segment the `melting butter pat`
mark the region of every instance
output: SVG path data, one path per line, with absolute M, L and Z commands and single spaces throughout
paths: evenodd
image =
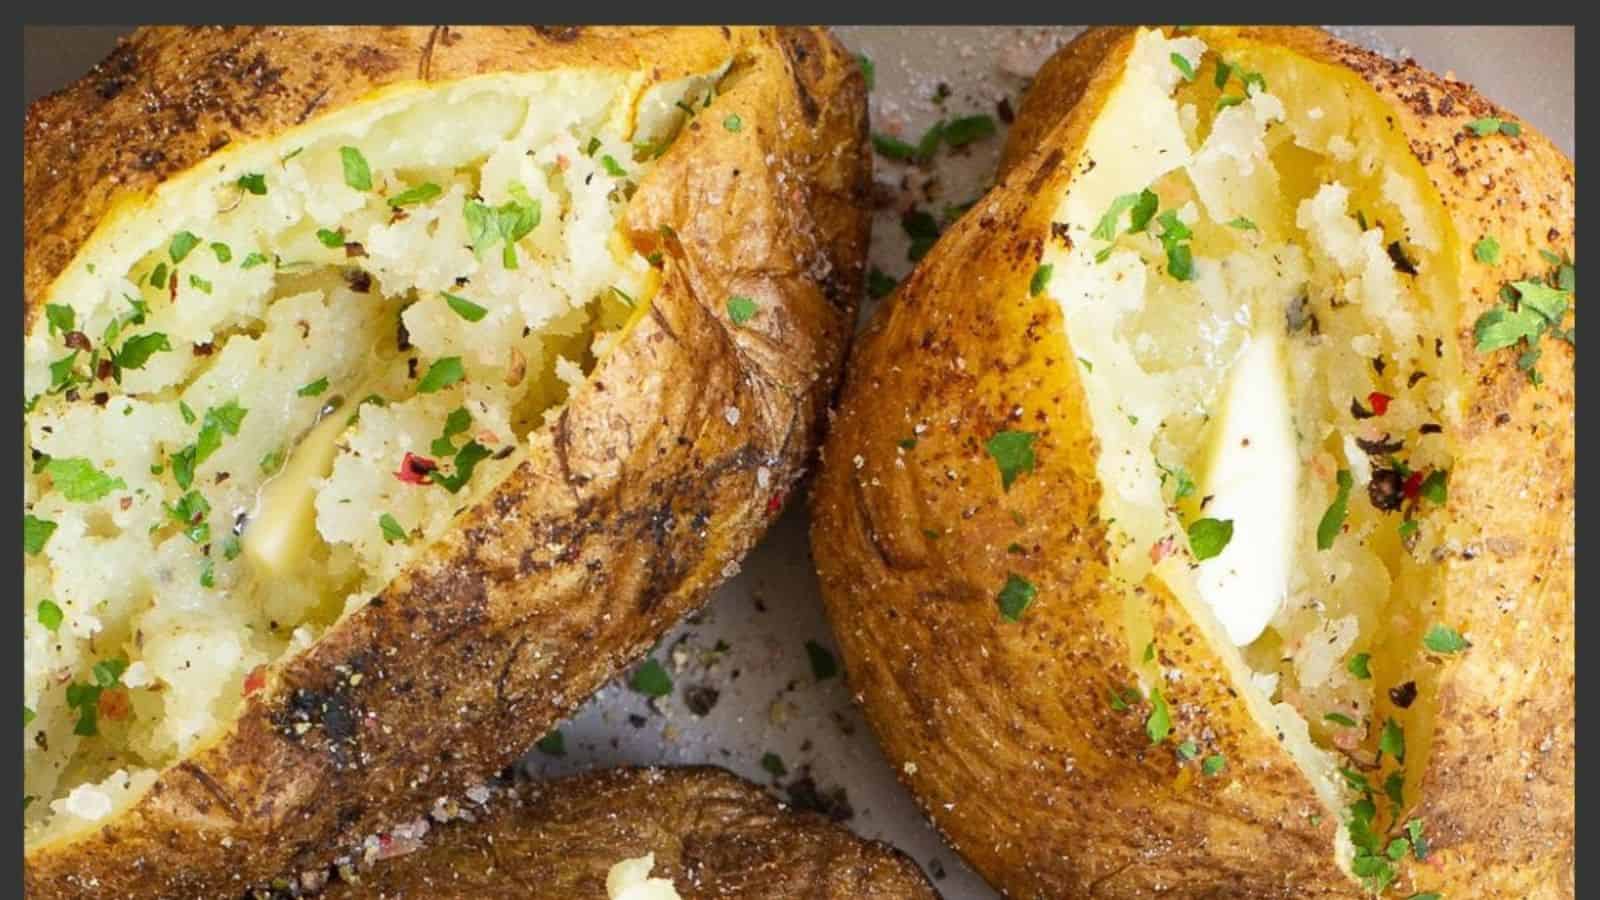
M 1220 554 L 1200 563 L 1197 578 L 1200 595 L 1211 608 L 1235 645 L 1244 646 L 1258 638 L 1284 603 L 1288 590 L 1293 536 L 1295 531 L 1299 460 L 1291 414 L 1283 347 L 1278 336 L 1257 334 L 1245 348 L 1231 371 L 1200 484 L 1201 496 L 1210 496 L 1202 515 L 1233 522 L 1232 538 Z
M 654 853 L 649 853 L 644 856 L 620 861 L 611 867 L 607 875 L 606 886 L 609 900 L 682 900 L 671 879 L 648 877 L 654 863 Z
M 337 441 L 348 423 L 346 416 L 333 409 L 301 439 L 279 472 L 260 491 L 255 510 L 244 531 L 241 542 L 244 557 L 254 570 L 269 577 L 285 577 L 301 564 L 316 540 L 315 511 L 316 483 L 329 474 L 337 451 Z

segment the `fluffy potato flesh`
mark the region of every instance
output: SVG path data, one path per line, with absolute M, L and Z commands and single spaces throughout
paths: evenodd
M 1447 490 L 1453 450 L 1445 437 L 1461 414 L 1451 336 L 1453 240 L 1424 175 L 1372 95 L 1352 74 L 1260 45 L 1222 54 L 1198 39 L 1150 31 L 1138 36 L 1122 79 L 1092 126 L 1079 168 L 1056 216 L 1071 240 L 1053 241 L 1045 255 L 1049 293 L 1061 303 L 1100 447 L 1101 513 L 1114 535 L 1113 574 L 1126 587 L 1130 664 L 1154 685 L 1161 675 L 1145 650 L 1153 628 L 1132 590 L 1151 574 L 1165 582 L 1212 632 L 1258 716 L 1278 730 L 1331 811 L 1348 816 L 1351 776 L 1400 799 L 1426 763 L 1432 699 L 1430 672 L 1395 669 L 1428 629 L 1422 609 L 1437 576 L 1423 562 L 1444 537 L 1429 520 Z M 1341 834 L 1341 859 L 1353 850 Z
M 413 556 L 518 464 L 528 437 L 655 293 L 658 271 L 623 239 L 619 220 L 635 185 L 696 104 L 709 103 L 722 70 L 647 88 L 643 74 L 599 69 L 488 76 L 437 86 L 405 85 L 269 142 L 219 154 L 136 210 L 110 217 L 56 284 L 25 346 L 25 511 L 31 536 L 25 575 L 25 813 L 30 844 L 91 828 L 137 798 L 162 768 L 217 739 L 277 659 L 303 648 L 406 568 Z

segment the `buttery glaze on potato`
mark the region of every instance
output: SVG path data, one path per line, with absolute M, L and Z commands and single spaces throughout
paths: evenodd
M 356 868 L 357 884 L 334 879 L 320 895 L 329 898 L 558 898 L 655 897 L 607 891 L 619 864 L 650 858 L 649 879 L 667 881 L 682 898 L 835 898 L 839 900 L 937 897 L 914 862 L 889 846 L 857 837 L 846 828 L 814 814 L 795 812 L 779 805 L 760 788 L 717 767 L 603 770 L 546 783 L 522 782 L 491 798 L 473 823 L 462 820 L 431 828 L 415 851 Z
M 853 322 L 866 237 L 865 91 L 856 64 L 821 30 L 434 28 L 141 29 L 79 83 L 32 106 L 25 121 L 25 413 L 27 890 L 31 896 L 201 895 L 236 892 L 326 860 L 500 770 L 732 572 L 799 476 Z
M 1573 895 L 1574 198 L 1572 165 L 1541 136 L 1463 85 L 1346 45 L 1314 29 L 1091 30 L 1047 63 L 1028 92 L 1003 159 L 1001 183 L 949 231 L 875 317 L 856 347 L 815 495 L 812 536 L 828 609 L 855 689 L 892 761 L 946 837 L 995 885 L 1014 897 L 1292 897 L 1441 892 L 1444 897 Z

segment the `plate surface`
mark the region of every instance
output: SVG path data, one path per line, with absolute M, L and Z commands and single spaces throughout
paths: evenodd
M 653 655 L 674 675 L 674 693 L 654 701 L 628 690 L 625 676 L 595 695 L 564 728 L 565 756 L 531 753 L 527 764 L 534 772 L 555 774 L 621 763 L 715 763 L 768 785 L 781 797 L 843 817 L 861 834 L 890 841 L 918 860 L 948 900 L 975 900 L 997 896 L 944 845 L 895 778 L 848 693 L 841 673 L 818 679 L 833 658 L 807 542 L 804 500 L 798 496 L 734 579 L 720 590 L 703 613 L 668 634 Z M 910 269 L 899 214 L 914 204 L 937 215 L 976 198 L 991 177 L 1005 133 L 999 104 L 1016 105 L 1029 72 L 1082 27 L 849 27 L 837 29 L 844 42 L 873 61 L 876 82 L 871 101 L 874 130 L 914 139 L 940 118 L 980 114 L 995 116 L 1000 132 L 953 154 L 943 153 L 926 173 L 877 159 L 880 208 L 874 220 L 872 259 L 880 270 L 898 279 Z M 1394 56 L 1413 56 L 1424 65 L 1477 85 L 1488 97 L 1538 127 L 1569 155 L 1575 154 L 1575 30 L 1569 27 L 1406 27 L 1333 27 L 1341 37 Z M 109 51 L 122 27 L 25 27 L 24 32 L 24 101 L 55 89 L 81 74 Z

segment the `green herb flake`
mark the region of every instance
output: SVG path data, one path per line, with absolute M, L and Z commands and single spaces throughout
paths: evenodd
M 897 286 L 897 281 L 884 273 L 874 265 L 869 271 L 866 284 L 868 293 L 873 299 L 880 299 L 889 295 Z
M 1123 213 L 1132 209 L 1141 200 L 1141 193 L 1128 193 L 1116 197 L 1102 216 L 1091 234 L 1094 238 L 1105 241 L 1110 241 L 1114 239 L 1119 231 L 1118 226 L 1120 218 Z
M 150 285 L 158 289 L 162 289 L 166 287 L 168 282 L 168 268 L 166 262 L 160 262 L 152 271 L 149 280 Z
M 911 239 L 908 249 L 908 259 L 913 262 L 921 259 L 931 249 L 939 235 L 940 231 L 938 224 L 932 215 L 923 210 L 917 209 L 905 213 L 901 218 L 902 231 Z
M 250 252 L 243 260 L 241 264 L 241 269 L 247 270 L 266 263 L 269 261 L 265 255 L 259 252 Z
M 1152 745 L 1159 744 L 1170 734 L 1172 727 L 1169 707 L 1162 694 L 1159 687 L 1153 687 L 1150 692 L 1151 711 L 1145 723 L 1145 730 L 1151 741 Z
M 1176 52 L 1172 52 L 1169 58 L 1174 67 L 1178 69 L 1186 82 L 1190 82 L 1194 81 L 1196 74 L 1192 65 L 1183 54 Z
M 610 155 L 602 155 L 601 160 L 602 166 L 607 173 L 614 177 L 624 177 L 629 173 Z
M 1337 482 L 1336 496 L 1322 516 L 1317 529 L 1317 545 L 1319 550 L 1327 550 L 1331 548 L 1345 521 L 1348 511 L 1349 498 L 1353 484 L 1352 476 L 1348 470 L 1339 470 L 1336 476 Z
M 142 369 L 153 355 L 158 352 L 170 352 L 172 348 L 167 335 L 157 332 L 131 336 L 113 356 L 114 364 L 121 369 L 134 370 Z
M 1453 654 L 1468 648 L 1472 645 L 1456 630 L 1444 625 L 1433 625 L 1425 636 L 1423 642 L 1427 649 L 1434 652 L 1444 654 Z
M 408 206 L 424 203 L 441 195 L 443 191 L 439 185 L 431 182 L 421 183 L 389 198 L 387 202 L 389 206 L 396 209 Z
M 339 150 L 342 165 L 344 182 L 351 188 L 358 191 L 370 191 L 372 187 L 372 178 L 370 168 L 366 159 L 358 148 L 343 145 Z
M 1444 505 L 1447 500 L 1447 487 L 1448 473 L 1441 469 L 1435 469 L 1428 474 L 1419 487 L 1420 495 L 1436 505 Z
M 169 257 L 174 265 L 181 263 L 200 242 L 200 238 L 188 231 L 181 231 L 175 235 L 169 246 Z M 153 278 L 152 283 L 156 283 Z
M 482 320 L 487 314 L 486 308 L 454 294 L 443 292 L 443 296 L 449 308 L 466 321 L 475 323 Z
M 64 619 L 63 610 L 50 599 L 42 599 L 37 606 L 37 619 L 40 625 L 50 632 L 57 632 Z
M 1173 481 L 1173 501 L 1179 501 L 1193 494 L 1196 489 L 1196 485 L 1189 473 L 1181 466 L 1169 467 L 1157 461 L 1157 466 L 1161 471 L 1161 482 L 1164 486 L 1170 477 Z
M 456 452 L 454 463 L 454 473 L 447 475 L 436 470 L 430 474 L 431 480 L 453 494 L 458 492 L 470 479 L 477 464 L 490 457 L 493 453 L 475 441 L 470 441 Z
M 268 192 L 264 174 L 258 173 L 248 173 L 240 176 L 235 183 L 243 190 L 253 195 L 262 196 Z
M 748 297 L 736 295 L 730 297 L 727 301 L 727 310 L 730 320 L 736 325 L 743 325 L 750 321 L 757 313 L 758 309 L 755 301 Z
M 262 472 L 269 474 L 275 473 L 282 466 L 287 451 L 281 446 L 264 454 L 259 461 L 259 465 Z
M 442 358 L 433 363 L 418 384 L 416 391 L 420 394 L 434 393 L 462 381 L 465 376 L 465 372 L 460 356 Z
M 1024 613 L 1032 604 L 1037 596 L 1037 587 L 1026 579 L 1014 573 L 1008 573 L 1006 580 L 996 597 L 1001 618 L 1008 622 L 1015 623 L 1020 621 Z
M 1240 230 L 1258 231 L 1259 230 L 1255 223 L 1250 219 L 1243 216 L 1239 216 L 1226 223 L 1229 227 Z
M 1467 130 L 1480 137 L 1485 137 L 1500 132 L 1504 123 L 1498 117 L 1483 117 L 1471 121 L 1465 126 Z
M 987 452 L 996 462 L 1001 478 L 1003 490 L 1008 491 L 1012 484 L 1021 474 L 1033 471 L 1035 464 L 1033 445 L 1038 436 L 1030 432 L 1006 430 L 995 434 L 985 445 Z
M 222 551 L 225 559 L 231 561 L 237 558 L 242 552 L 242 544 L 239 537 L 233 534 L 229 534 L 224 540 L 222 546 Z
M 75 313 L 73 308 L 65 305 L 47 304 L 46 311 L 49 333 L 53 335 L 59 333 L 65 334 L 74 330 L 75 326 Z
M 760 767 L 774 777 L 784 777 L 788 772 L 782 759 L 778 754 L 770 752 L 765 752 L 760 761 Z
M 206 294 L 211 294 L 213 288 L 212 283 L 196 274 L 190 273 L 188 280 L 190 286 Z
M 1188 526 L 1187 532 L 1191 550 L 1196 561 L 1203 561 L 1217 556 L 1227 547 L 1233 535 L 1233 521 L 1229 519 L 1220 520 L 1208 517 L 1196 520 Z
M 36 712 L 29 707 L 23 706 L 23 726 L 25 727 L 30 724 L 36 719 Z M 32 798 L 25 798 L 24 810 L 27 804 L 26 800 Z
M 1226 767 L 1226 756 L 1219 754 L 1214 754 L 1206 757 L 1202 762 L 1202 772 L 1207 776 L 1215 777 L 1221 773 Z
M 1037 297 L 1047 289 L 1053 273 L 1053 264 L 1041 264 L 1036 269 L 1031 279 L 1029 288 L 1030 296 Z
M 329 385 L 329 379 L 325 376 L 300 387 L 297 391 L 297 395 L 303 397 L 315 397 L 320 395 L 325 392 Z
M 740 116 L 736 114 L 730 114 L 725 118 L 723 123 L 725 130 L 736 134 L 742 130 L 742 120 Z
M 115 490 L 124 489 L 128 486 L 120 477 L 109 476 L 95 467 L 91 461 L 82 457 L 61 458 L 55 456 L 47 465 L 45 471 L 50 476 L 55 487 L 70 502 L 96 502 Z
M 557 757 L 564 756 L 566 752 L 564 736 L 561 730 L 557 729 L 552 731 L 541 738 L 534 744 L 541 753 Z
M 23 526 L 23 539 L 25 552 L 29 555 L 37 555 L 42 551 L 52 535 L 58 527 L 56 522 L 36 517 L 25 512 Z
M 649 658 L 634 671 L 629 683 L 630 688 L 639 693 L 652 697 L 660 697 L 669 695 L 673 687 L 672 679 L 661 664 L 655 658 Z
M 1220 111 L 1229 107 L 1240 105 L 1244 102 L 1245 98 L 1243 95 L 1224 95 L 1219 97 L 1216 103 L 1216 110 Z
M 1478 262 L 1490 265 L 1496 264 L 1499 260 L 1500 252 L 1500 244 L 1491 236 L 1485 236 L 1473 245 L 1473 256 Z
M 993 118 L 987 115 L 974 115 L 952 119 L 943 130 L 943 139 L 946 145 L 953 148 L 958 148 L 996 134 L 997 128 Z
M 1356 726 L 1357 722 L 1348 716 L 1337 712 L 1329 712 L 1324 715 L 1324 720 L 1342 727 L 1350 728 Z
M 336 249 L 343 248 L 345 244 L 345 236 L 342 228 L 336 231 L 324 228 L 317 230 L 316 235 L 317 239 L 326 247 Z
M 858 53 L 856 58 L 866 83 L 866 88 L 870 91 L 875 88 L 875 64 L 867 55 Z
M 1370 663 L 1371 655 L 1367 653 L 1359 653 L 1352 656 L 1346 665 L 1347 671 L 1358 679 L 1371 680 Z
M 1384 793 L 1396 808 L 1403 806 L 1404 785 L 1405 777 L 1403 770 L 1393 770 L 1385 779 L 1383 786 Z
M 1191 740 L 1185 740 L 1178 745 L 1176 749 L 1177 754 L 1181 760 L 1188 761 L 1194 759 L 1199 753 L 1199 749 L 1195 742 Z
M 1219 58 L 1217 61 L 1217 66 L 1214 77 L 1214 84 L 1216 88 L 1220 89 L 1224 87 L 1232 74 L 1233 68 L 1230 64 Z

